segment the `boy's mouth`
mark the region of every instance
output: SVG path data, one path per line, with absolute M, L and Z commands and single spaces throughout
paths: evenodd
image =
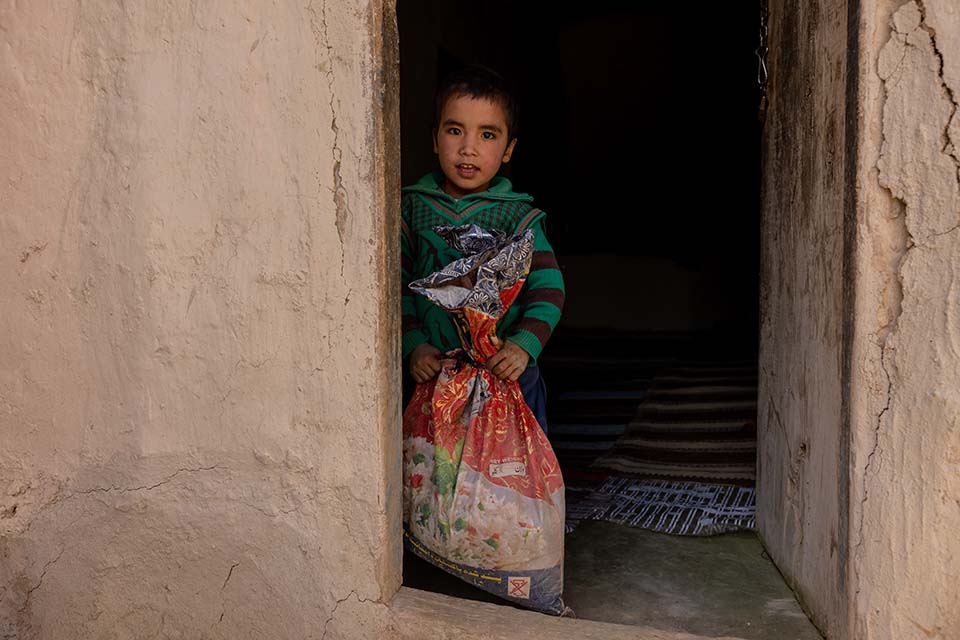
M 475 175 L 479 172 L 479 168 L 477 166 L 467 163 L 462 163 L 456 165 L 457 172 L 463 177 L 467 178 L 476 176 Z

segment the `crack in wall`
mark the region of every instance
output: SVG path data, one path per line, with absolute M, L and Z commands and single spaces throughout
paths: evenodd
M 335 224 L 340 244 L 340 276 L 344 279 L 345 259 L 345 239 L 347 220 L 351 214 L 347 194 L 341 170 L 342 166 L 343 152 L 340 142 L 340 130 L 337 114 L 337 96 L 335 87 L 336 81 L 334 70 L 334 47 L 330 42 L 327 21 L 326 2 L 322 2 L 319 16 L 311 1 L 307 9 L 319 21 L 319 29 L 314 25 L 315 36 L 321 41 L 317 43 L 326 50 L 327 55 L 326 68 L 322 69 L 325 75 L 330 96 L 329 106 L 331 115 L 330 129 L 333 135 L 331 150 L 333 161 L 333 191 L 335 210 Z
M 893 383 L 885 361 L 887 345 L 885 340 L 879 345 L 880 355 L 880 366 L 886 378 L 887 384 L 885 405 L 878 414 L 874 428 L 874 439 L 872 448 L 868 456 L 863 471 L 862 493 L 858 529 L 858 538 L 855 548 L 856 552 L 860 551 L 864 542 L 865 506 L 868 500 L 869 474 L 875 458 L 879 451 L 880 439 L 880 434 L 883 418 L 890 409 L 892 401 Z M 860 594 L 861 588 L 858 580 L 856 594 Z
M 377 599 L 369 599 L 361 598 L 355 590 L 351 590 L 344 598 L 337 599 L 331 611 L 322 628 L 321 640 L 325 638 L 327 633 L 329 624 L 334 620 L 337 611 L 340 605 L 349 600 L 351 596 L 355 597 L 358 603 L 364 603 L 373 602 L 382 604 L 381 600 Z
M 278 517 L 276 513 L 273 513 L 257 505 L 247 502 L 240 501 L 240 504 L 256 511 L 269 518 L 274 518 Z
M 240 501 L 240 504 L 255 511 L 268 518 L 275 519 L 280 517 L 299 513 L 307 506 L 315 503 L 320 500 L 328 498 L 336 492 L 332 489 L 321 489 L 312 494 L 302 498 L 285 496 L 287 502 L 296 502 L 295 505 L 289 508 L 278 508 L 272 511 L 258 505 L 245 501 Z
M 892 33 L 880 52 L 877 71 L 884 89 L 884 111 L 893 91 L 901 81 L 905 61 L 911 51 L 921 58 L 935 74 L 936 85 L 949 110 L 940 126 L 938 152 L 949 160 L 955 185 L 960 190 L 960 145 L 951 138 L 951 132 L 956 125 L 960 131 L 960 103 L 956 92 L 946 80 L 944 55 L 937 42 L 936 31 L 927 21 L 927 11 L 923 0 L 911 0 L 900 7 L 892 16 Z M 882 169 L 888 161 L 886 131 L 881 131 L 882 140 L 880 157 L 876 163 L 881 175 L 880 184 L 907 208 L 907 198 L 912 206 L 918 205 L 905 191 L 902 183 L 894 172 L 887 172 Z M 944 235 L 960 225 L 955 225 L 944 231 L 924 233 L 924 239 Z M 897 49 L 895 62 L 889 61 L 888 54 Z
M 27 608 L 32 594 L 40 588 L 47 573 L 51 566 L 60 560 L 65 551 L 65 547 L 61 549 L 56 557 L 46 563 L 41 571 L 37 584 L 28 590 L 25 597 L 24 604 L 18 609 L 18 613 L 23 613 Z
M 221 595 L 232 577 L 234 570 L 242 563 L 238 562 L 234 562 L 230 567 L 228 573 L 224 582 L 221 588 Z M 211 627 L 211 629 L 216 626 L 220 624 L 223 620 L 225 616 L 225 607 L 221 601 L 221 611 L 218 619 Z
M 229 569 L 227 576 L 221 588 L 221 593 L 225 589 L 231 578 L 235 569 L 240 566 L 240 562 L 235 562 L 237 563 L 233 563 Z
M 892 314 L 877 331 L 880 367 L 886 380 L 885 402 L 873 422 L 873 441 L 862 470 L 861 481 L 861 495 L 857 526 L 857 539 L 854 545 L 854 557 L 861 552 L 864 542 L 864 532 L 866 517 L 866 504 L 869 498 L 870 472 L 875 470 L 880 452 L 880 439 L 884 418 L 892 409 L 893 383 L 887 363 L 888 343 L 895 332 L 903 312 L 903 286 L 901 270 L 905 258 L 915 244 L 907 222 L 908 205 L 901 187 L 886 168 L 886 122 L 881 131 L 880 151 L 875 166 L 879 185 L 898 206 L 898 216 L 889 220 L 899 226 L 897 236 L 902 239 L 902 244 L 896 248 L 896 264 L 892 267 L 890 286 L 894 288 L 893 303 L 887 303 L 887 308 L 892 308 Z M 891 36 L 880 52 L 881 57 L 877 71 L 883 86 L 883 109 L 885 121 L 888 101 L 891 97 L 891 90 L 899 83 L 909 47 L 912 47 L 906 33 L 899 30 L 896 18 L 892 18 Z M 896 64 L 887 72 L 884 68 L 883 55 L 893 42 L 898 42 L 901 48 Z M 855 593 L 859 594 L 862 590 L 858 565 L 855 569 L 856 583 Z
M 947 98 L 951 105 L 951 111 L 941 135 L 941 152 L 951 158 L 958 170 L 956 177 L 958 185 L 960 187 L 960 155 L 956 146 L 950 138 L 950 127 L 957 116 L 960 105 L 954 91 L 946 81 L 944 70 L 944 55 L 938 46 L 936 36 L 936 30 L 927 24 L 927 14 L 924 0 L 915 0 L 921 19 L 919 26 L 928 34 L 933 51 L 938 63 L 937 68 L 937 73 L 943 95 Z
M 940 237 L 951 234 L 958 229 L 960 229 L 960 222 L 958 224 L 945 231 L 938 233 L 932 234 L 932 237 Z
M 896 330 L 903 312 L 903 287 L 901 271 L 904 260 L 915 245 L 906 222 L 906 203 L 895 196 L 891 189 L 886 189 L 892 198 L 901 205 L 901 214 L 895 218 L 901 222 L 904 238 L 904 243 L 900 250 L 896 265 L 893 270 L 896 293 L 894 313 L 887 323 L 881 327 L 878 333 L 879 364 L 886 380 L 885 399 L 884 405 L 878 413 L 873 426 L 873 442 L 862 472 L 862 492 L 855 550 L 858 553 L 864 542 L 865 508 L 869 495 L 869 475 L 880 452 L 880 439 L 884 416 L 891 410 L 893 393 L 893 382 L 887 361 L 890 340 Z M 860 592 L 859 583 L 856 592 Z
M 46 506 L 52 506 L 72 499 L 81 495 L 88 495 L 96 493 L 127 493 L 139 491 L 149 491 L 167 484 L 172 481 L 179 475 L 183 473 L 195 473 L 225 468 L 218 465 L 213 465 L 208 467 L 188 468 L 181 468 L 157 482 L 153 484 L 134 487 L 119 487 L 115 486 L 105 487 L 97 487 L 81 491 L 73 492 L 51 502 Z
M 898 83 L 901 76 L 901 71 L 906 58 L 907 49 L 906 34 L 900 34 L 903 38 L 898 60 L 891 70 L 885 72 L 882 68 L 878 70 L 878 74 L 881 78 L 884 84 L 885 92 L 890 87 L 894 86 Z M 894 38 L 897 36 L 891 36 Z

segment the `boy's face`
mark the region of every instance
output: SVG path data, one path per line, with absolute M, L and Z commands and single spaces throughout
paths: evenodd
M 509 139 L 505 114 L 503 108 L 495 102 L 485 99 L 476 99 L 469 96 L 454 96 L 447 101 L 442 110 L 438 129 L 434 133 L 434 152 L 438 154 L 440 165 L 446 179 L 443 187 L 445 191 L 456 198 L 487 190 L 491 181 L 496 175 L 502 163 L 509 162 L 517 139 Z

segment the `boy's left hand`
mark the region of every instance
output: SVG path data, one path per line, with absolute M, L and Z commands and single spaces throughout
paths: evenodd
M 503 380 L 516 381 L 525 370 L 529 361 L 530 356 L 524 349 L 517 344 L 509 340 L 505 340 L 497 353 L 488 359 L 486 366 L 494 375 Z

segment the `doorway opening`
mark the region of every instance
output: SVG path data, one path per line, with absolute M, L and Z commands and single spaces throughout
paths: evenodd
M 759 325 L 760 154 L 759 91 L 755 52 L 760 18 L 757 5 L 638 3 L 602 0 L 578 7 L 540 2 L 476 4 L 446 0 L 400 0 L 397 7 L 400 37 L 402 182 L 410 185 L 437 166 L 431 143 L 434 91 L 440 78 L 466 64 L 479 63 L 499 71 L 516 90 L 522 127 L 514 157 L 500 172 L 547 213 L 546 227 L 566 283 L 564 315 L 539 361 L 548 389 L 548 431 L 569 488 L 564 598 L 581 618 L 740 638 L 819 637 L 764 552 L 743 511 L 754 476 L 757 348 Z M 723 536 L 664 534 L 663 520 L 693 517 L 700 526 L 711 518 L 702 511 L 635 508 L 626 518 L 622 498 L 642 481 L 731 486 L 725 501 L 733 508 Z M 408 554 L 404 560 L 404 585 L 465 598 L 503 603 Z M 741 421 L 734 436 L 687 437 L 701 425 Z M 677 439 L 662 434 L 679 421 L 690 427 Z M 708 525 L 671 533 L 710 534 Z

